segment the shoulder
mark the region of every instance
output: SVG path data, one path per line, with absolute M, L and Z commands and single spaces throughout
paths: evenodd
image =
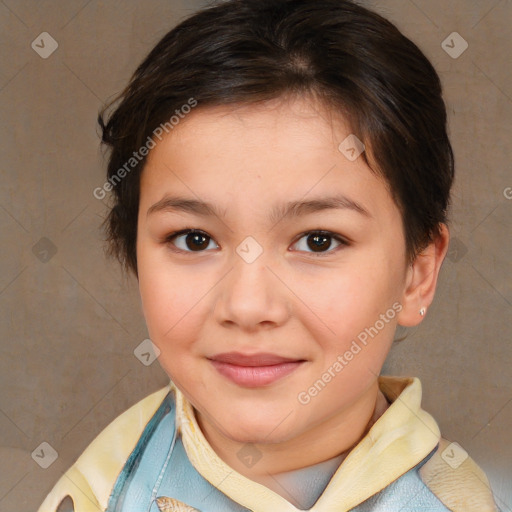
M 113 420 L 105 429 L 101 431 L 64 475 L 59 480 L 43 502 L 38 512 L 54 512 L 58 510 L 59 505 L 68 495 L 72 497 L 76 511 L 85 512 L 90 511 L 106 510 L 109 496 L 116 479 L 137 443 L 145 427 L 172 388 L 170 384 L 139 401 Z
M 437 498 L 450 510 L 454 512 L 498 512 L 489 482 L 484 472 L 468 455 L 460 445 L 441 438 L 438 446 L 435 452 L 419 470 L 420 477 L 424 483 Z

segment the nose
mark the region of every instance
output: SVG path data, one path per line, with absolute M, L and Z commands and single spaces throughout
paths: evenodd
M 214 310 L 214 314 L 218 322 L 226 327 L 236 327 L 248 332 L 274 328 L 284 324 L 290 316 L 291 308 L 290 298 L 291 292 L 279 277 L 278 267 L 263 253 L 254 261 L 249 263 L 235 252 L 230 262 L 232 265 L 232 269 L 219 284 Z

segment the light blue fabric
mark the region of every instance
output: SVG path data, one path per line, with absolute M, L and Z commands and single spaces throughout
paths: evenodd
M 191 464 L 184 449 L 180 436 L 176 436 L 174 398 L 171 392 L 166 397 L 162 404 L 148 424 L 128 462 L 118 478 L 109 501 L 107 512 L 159 512 L 155 499 L 161 496 L 172 497 L 201 511 L 218 512 L 248 512 L 246 508 L 238 505 L 203 478 Z
M 451 512 L 430 490 L 421 479 L 418 470 L 433 454 L 432 452 L 426 459 L 403 475 L 380 492 L 353 509 L 352 512 Z
M 172 497 L 202 512 L 251 512 L 226 496 L 200 475 L 190 462 L 187 456 L 180 437 L 176 435 L 174 399 L 173 394 L 169 393 L 146 427 L 140 439 L 117 480 L 110 498 L 107 512 L 159 512 L 155 499 L 162 496 Z M 351 512 L 450 512 L 427 487 L 421 479 L 418 470 L 433 454 L 435 449 L 428 457 L 380 492 L 354 508 Z M 325 483 L 318 479 L 317 490 L 325 488 Z M 333 473 L 329 470 L 327 478 Z
M 273 475 L 273 480 L 277 483 L 284 493 L 283 496 L 294 504 L 298 509 L 305 510 L 309 510 L 316 502 L 327 486 L 332 477 L 348 454 L 343 454 L 323 462 L 304 468 L 288 472 Z

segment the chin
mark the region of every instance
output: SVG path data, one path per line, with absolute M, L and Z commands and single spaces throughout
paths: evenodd
M 245 444 L 274 444 L 286 441 L 293 437 L 294 433 L 288 430 L 290 424 L 287 420 L 283 422 L 283 416 L 276 419 L 269 419 L 269 415 L 245 420 L 238 418 L 234 418 L 235 423 L 223 425 L 224 435 L 233 441 Z

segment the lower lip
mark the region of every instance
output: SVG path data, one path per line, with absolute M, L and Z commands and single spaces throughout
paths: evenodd
M 236 384 L 241 386 L 253 388 L 268 385 L 288 375 L 297 369 L 302 363 L 302 361 L 292 361 L 274 365 L 260 366 L 240 366 L 213 360 L 210 360 L 212 364 L 220 374 L 229 379 Z

